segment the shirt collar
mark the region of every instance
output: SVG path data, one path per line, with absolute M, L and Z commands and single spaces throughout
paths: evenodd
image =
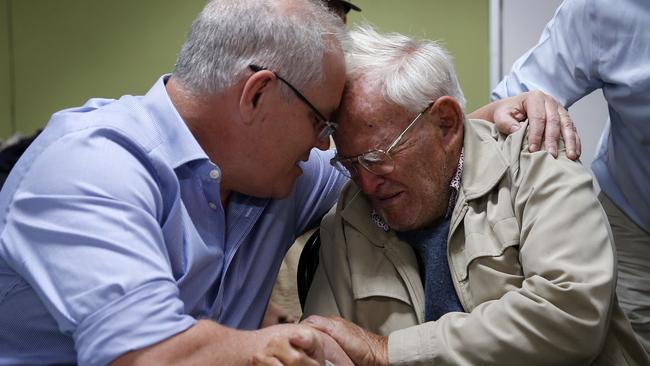
M 176 168 L 193 160 L 208 159 L 206 154 L 201 147 L 175 108 L 166 90 L 165 85 L 171 74 L 162 75 L 148 92 L 142 98 L 142 104 L 150 115 L 154 123 L 158 130 L 157 136 L 159 140 L 154 153 L 160 154 L 164 160 L 169 162 L 172 167 Z

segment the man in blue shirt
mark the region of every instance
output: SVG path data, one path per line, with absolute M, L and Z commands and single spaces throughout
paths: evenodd
M 330 116 L 338 104 L 345 79 L 342 55 L 336 34 L 343 29 L 337 19 L 311 2 L 211 1 L 197 19 L 182 49 L 173 76 L 162 76 L 144 97 L 125 96 L 116 101 L 93 99 L 81 107 L 57 112 L 14 169 L 0 195 L 0 330 L 0 364 L 36 364 L 77 363 L 86 365 L 123 364 L 136 359 L 152 364 L 188 362 L 230 364 L 250 358 L 246 351 L 301 328 L 294 325 L 259 332 L 254 336 L 229 329 L 254 330 L 260 323 L 283 255 L 298 234 L 315 225 L 335 201 L 344 179 L 326 164 L 332 153 L 320 151 L 329 147 Z
M 552 95 L 567 107 L 597 89 L 601 89 L 608 103 L 609 119 L 602 134 L 592 167 L 602 191 L 599 197 L 608 215 L 616 243 L 619 275 L 617 285 L 618 297 L 637 334 L 641 337 L 646 351 L 650 351 L 650 228 L 650 123 L 650 2 L 643 0 L 624 0 L 615 2 L 604 0 L 567 0 L 561 4 L 553 18 L 546 27 L 537 45 L 516 61 L 510 72 L 491 94 L 496 99 L 518 94 L 530 90 L 539 90 Z
M 316 225 L 335 201 L 345 178 L 327 164 L 333 153 L 325 151 L 335 124 L 329 121 L 342 95 L 345 73 L 339 38 L 344 36 L 341 22 L 321 5 L 303 0 L 255 1 L 212 0 L 194 22 L 172 75 L 162 76 L 145 96 L 124 96 L 118 100 L 90 99 L 84 106 L 58 112 L 12 170 L 0 196 L 0 365 L 71 364 L 92 365 L 175 364 L 236 365 L 249 363 L 252 353 L 282 341 L 297 346 L 296 363 L 321 364 L 326 357 L 341 365 L 349 362 L 329 337 L 301 325 L 282 325 L 258 330 L 282 257 L 297 235 Z M 524 105 L 529 98 L 523 95 L 504 104 L 501 113 L 493 105 L 480 111 L 487 118 Z

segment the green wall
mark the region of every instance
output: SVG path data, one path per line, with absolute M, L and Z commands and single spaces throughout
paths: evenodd
M 0 0 L 0 139 L 9 136 L 12 132 L 14 128 L 11 118 L 11 97 L 10 64 L 9 41 L 9 25 L 8 8 L 9 4 L 8 0 Z
M 362 9 L 361 13 L 351 11 L 347 22 L 351 27 L 356 23 L 367 22 L 374 25 L 383 32 L 400 32 L 420 38 L 425 38 L 440 41 L 453 56 L 459 80 L 467 101 L 467 111 L 470 112 L 489 102 L 489 17 L 488 0 L 385 0 L 350 0 Z
M 44 125 L 52 113 L 63 108 L 81 105 L 90 97 L 116 98 L 124 94 L 140 94 L 146 92 L 158 76 L 172 69 L 178 50 L 193 19 L 204 4 L 206 0 L 0 0 L 0 140 L 15 132 L 30 133 Z M 488 84 L 488 2 L 472 0 L 352 0 L 363 9 L 362 13 L 351 12 L 349 20 L 352 24 L 366 19 L 383 31 L 398 31 L 420 37 L 441 40 L 454 56 L 460 80 L 468 101 L 468 111 L 487 102 Z M 11 16 L 15 62 L 15 127 L 11 125 L 10 111 L 11 89 L 10 90 L 8 16 Z
M 160 74 L 171 71 L 179 48 L 194 18 L 204 4 L 204 0 L 24 0 L 3 0 L 12 2 L 12 13 L 15 61 L 16 130 L 25 133 L 30 133 L 44 125 L 52 113 L 60 109 L 80 105 L 90 97 L 101 97 L 114 98 L 124 94 L 140 94 L 146 92 Z M 0 133 L 7 137 L 4 123 Z M 6 98 L 3 93 L 3 112 Z

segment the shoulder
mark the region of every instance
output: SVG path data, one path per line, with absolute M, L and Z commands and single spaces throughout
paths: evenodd
M 94 198 L 128 202 L 153 212 L 161 200 L 158 173 L 154 163 L 140 144 L 122 131 L 108 127 L 92 126 L 84 128 L 62 131 L 55 128 L 51 130 L 46 129 L 33 143 L 15 167 L 8 182 L 11 191 L 7 195 L 28 194 L 34 197 L 86 197 L 89 204 Z

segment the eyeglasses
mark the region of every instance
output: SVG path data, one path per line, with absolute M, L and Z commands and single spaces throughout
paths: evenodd
M 431 102 L 422 110 L 385 150 L 380 149 L 376 149 L 351 157 L 341 157 L 338 154 L 330 160 L 330 164 L 345 175 L 355 180 L 359 176 L 357 163 L 370 172 L 376 175 L 385 175 L 391 173 L 395 167 L 394 162 L 390 154 L 401 142 L 406 133 L 411 129 L 420 118 L 434 103 Z
M 323 141 L 329 138 L 335 131 L 337 127 L 336 123 L 325 118 L 309 100 L 290 83 L 285 79 L 276 73 L 275 71 L 269 70 L 270 71 L 274 73 L 276 77 L 291 89 L 299 99 L 307 105 L 320 121 L 317 125 L 316 128 L 318 132 L 318 139 Z M 268 70 L 267 68 L 253 64 L 250 64 L 249 67 L 252 71 L 257 72 L 264 70 Z

